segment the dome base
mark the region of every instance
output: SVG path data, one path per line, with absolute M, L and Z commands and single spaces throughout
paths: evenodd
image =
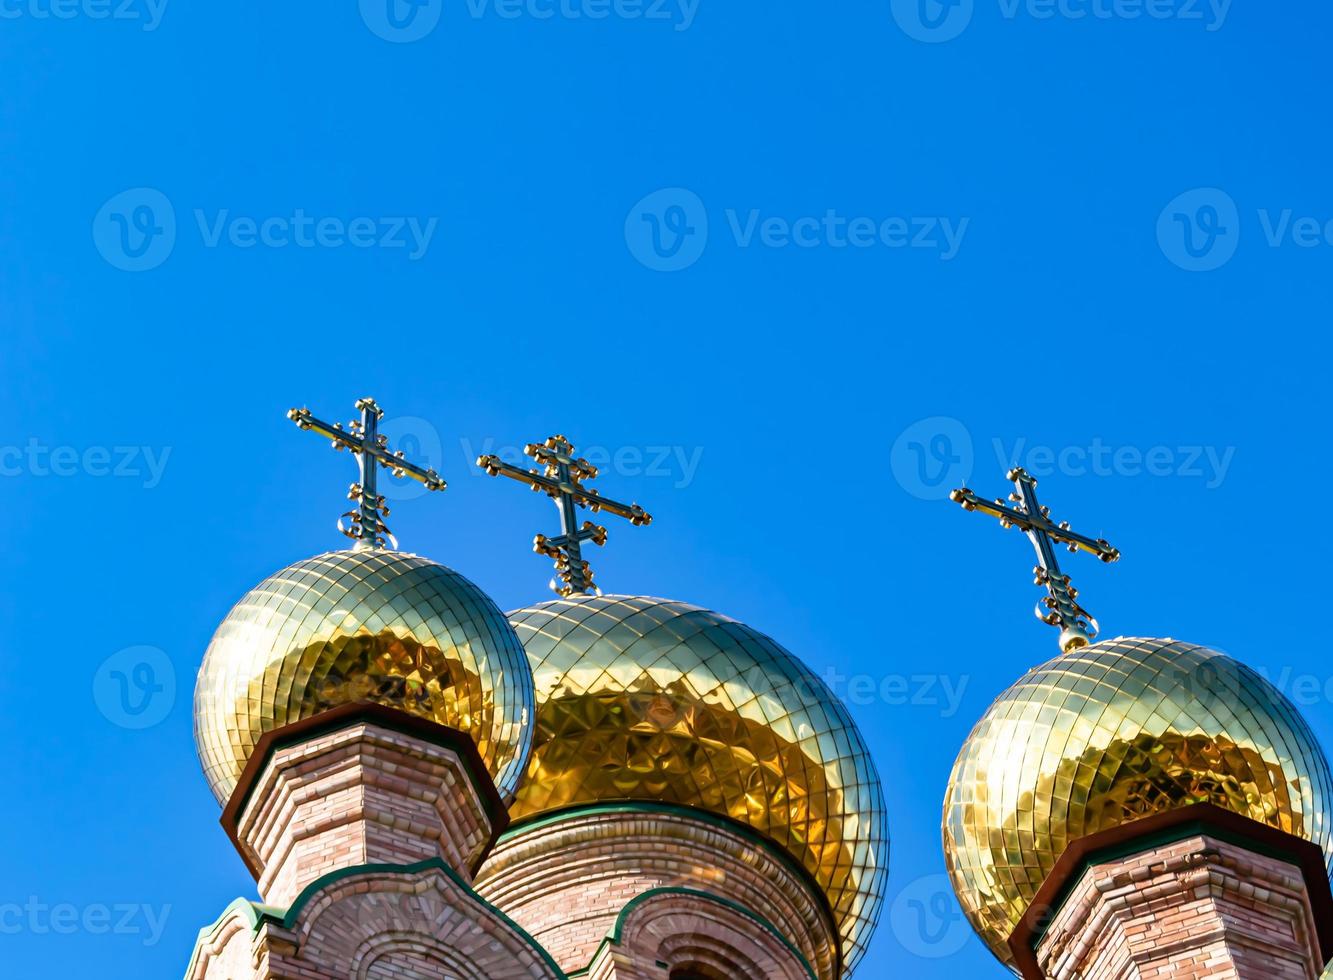
M 1333 899 L 1319 846 L 1217 807 L 1203 804 L 1132 822 L 1085 838 L 1068 848 L 1008 941 L 1016 964 L 1024 980 L 1071 980 L 1076 977 L 1138 975 L 1186 976 L 1206 963 L 1209 976 L 1262 980 L 1317 977 L 1333 954 Z
M 508 822 L 505 808 L 472 741 L 466 734 L 376 704 L 353 704 L 284 727 L 263 736 L 224 812 L 222 823 L 255 878 L 265 902 L 285 908 L 312 882 L 347 867 L 381 864 L 401 865 L 438 858 L 467 883 Z
M 504 836 L 481 869 L 476 882 L 478 893 L 511 916 L 553 954 L 567 973 L 588 967 L 604 941 L 618 930 L 637 906 L 668 892 L 705 896 L 683 913 L 692 934 L 712 935 L 720 947 L 711 954 L 732 965 L 732 976 L 787 976 L 793 962 L 806 965 L 796 975 L 828 980 L 841 976 L 838 935 L 824 900 L 808 877 L 767 844 L 713 816 L 681 807 L 642 804 L 606 805 L 579 808 L 523 824 Z M 755 960 L 755 951 L 744 948 L 757 942 L 767 950 L 764 955 L 783 965 L 776 973 L 749 973 L 744 965 Z M 718 904 L 742 911 L 746 925 L 721 921 Z

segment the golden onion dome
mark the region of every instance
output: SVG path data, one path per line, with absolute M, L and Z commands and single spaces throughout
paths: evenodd
M 746 824 L 780 846 L 808 871 L 827 897 L 842 936 L 844 960 L 849 969 L 860 959 L 878 916 L 887 877 L 888 830 L 880 783 L 861 735 L 842 704 L 814 674 L 772 639 L 730 618 L 692 605 L 647 597 L 577 595 L 516 611 L 509 616 L 529 655 L 534 673 L 538 717 L 533 752 L 510 813 L 517 822 L 566 808 L 609 801 L 661 801 L 706 810 Z
M 1142 817 L 1199 803 L 1210 803 L 1317 843 L 1333 859 L 1329 808 L 1333 801 L 1333 778 L 1315 736 L 1292 704 L 1257 672 L 1214 650 L 1173 640 L 1120 638 L 1073 650 L 1031 671 L 998 697 L 971 733 L 954 767 L 945 801 L 943 831 L 947 868 L 964 913 L 997 957 L 1011 965 L 1007 938 L 1066 846 L 1078 839 Z
M 199 672 L 195 697 L 195 738 L 207 780 L 219 802 L 226 802 L 262 734 L 341 705 L 366 701 L 388 706 L 470 733 L 502 795 L 510 799 L 531 747 L 532 685 L 522 646 L 500 609 L 475 584 L 451 569 L 419 556 L 377 548 L 330 552 L 292 565 L 266 579 L 239 601 L 215 633 Z

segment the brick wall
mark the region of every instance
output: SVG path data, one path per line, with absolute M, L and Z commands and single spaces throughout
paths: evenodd
M 1038 963 L 1050 980 L 1118 980 L 1129 977 L 1209 980 L 1318 980 L 1322 969 L 1314 918 L 1301 871 L 1292 865 L 1203 834 L 1087 869 L 1059 908 L 1037 948 Z

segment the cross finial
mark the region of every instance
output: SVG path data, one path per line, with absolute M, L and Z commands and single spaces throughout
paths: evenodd
M 329 424 L 314 417 L 307 408 L 292 409 L 286 414 L 302 429 L 316 432 L 331 441 L 335 450 L 349 449 L 357 458 L 360 480 L 349 487 L 348 499 L 354 501 L 356 507 L 339 517 L 338 527 L 341 532 L 356 541 L 355 549 L 390 547 L 397 549 L 397 541 L 383 520 L 390 512 L 383 496 L 378 493 L 377 474 L 379 466 L 388 469 L 397 477 L 407 476 L 420 482 L 430 491 L 442 491 L 447 485 L 433 469 L 425 469 L 405 460 L 403 453 L 389 451 L 387 437 L 378 433 L 378 425 L 384 414 L 372 398 L 362 398 L 355 403 L 361 418 L 349 422 L 346 430 L 341 423 Z
M 555 435 L 542 444 L 528 444 L 524 453 L 544 467 L 544 471 L 514 467 L 494 455 L 482 455 L 476 463 L 492 476 L 506 476 L 528 486 L 535 492 L 544 492 L 555 501 L 561 516 L 561 535 L 553 538 L 538 534 L 534 540 L 534 551 L 555 559 L 556 577 L 551 580 L 550 587 L 562 596 L 581 594 L 601 594 L 594 583 L 590 564 L 582 558 L 581 543 L 588 540 L 601 547 L 607 539 L 607 528 L 588 521 L 578 524 L 577 507 L 587 508 L 595 513 L 604 510 L 626 519 L 636 526 L 651 524 L 652 517 L 636 504 L 624 504 L 601 496 L 597 490 L 582 486 L 584 481 L 596 478 L 599 471 L 585 459 L 574 457 L 575 447 L 563 435 Z
M 1006 477 L 1015 484 L 1015 491 L 1008 496 L 1013 507 L 998 499 L 993 502 L 982 499 L 966 487 L 954 490 L 949 498 L 967 510 L 983 512 L 999 519 L 1004 528 L 1017 527 L 1027 535 L 1036 550 L 1038 563 L 1034 569 L 1035 583 L 1046 588 L 1049 594 L 1036 606 L 1036 614 L 1042 621 L 1061 628 L 1060 644 L 1063 651 L 1068 652 L 1090 644 L 1098 633 L 1098 624 L 1077 601 L 1078 591 L 1072 586 L 1070 577 L 1061 572 L 1053 545 L 1057 543 L 1067 546 L 1070 552 L 1085 551 L 1108 563 L 1118 561 L 1121 553 L 1104 539 L 1093 539 L 1073 532 L 1068 522 L 1056 524 L 1050 520 L 1048 507 L 1041 506 L 1036 495 L 1037 480 L 1021 468 L 1013 468 Z

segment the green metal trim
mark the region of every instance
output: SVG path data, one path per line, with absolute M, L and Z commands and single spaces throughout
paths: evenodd
M 620 945 L 628 917 L 640 906 L 653 898 L 663 895 L 682 895 L 701 899 L 727 908 L 753 921 L 779 941 L 801 964 L 810 980 L 817 980 L 816 974 L 804 956 L 774 925 L 754 911 L 739 903 L 702 890 L 677 886 L 668 886 L 649 890 L 633 898 L 622 908 L 611 930 L 598 946 L 586 968 L 568 976 L 572 978 L 587 975 L 602 952 L 608 945 Z

